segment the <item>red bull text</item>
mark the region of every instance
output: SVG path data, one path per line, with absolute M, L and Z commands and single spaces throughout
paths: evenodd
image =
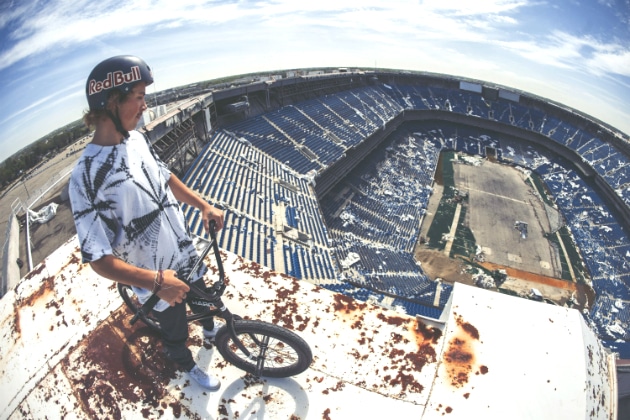
M 139 66 L 133 66 L 127 74 L 122 71 L 109 72 L 105 80 L 99 81 L 93 79 L 89 81 L 88 88 L 88 96 L 108 89 L 115 88 L 121 85 L 135 82 L 141 80 L 140 70 Z

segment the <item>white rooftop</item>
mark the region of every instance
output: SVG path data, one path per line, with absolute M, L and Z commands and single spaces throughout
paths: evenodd
M 81 264 L 76 237 L 58 249 L 0 300 L 0 418 L 136 418 L 377 419 L 389 418 L 414 419 L 471 419 L 615 418 L 616 400 L 614 357 L 606 352 L 577 311 L 457 284 L 440 322 L 424 321 L 355 300 L 273 272 L 225 252 L 224 263 L 230 284 L 224 297 L 231 311 L 242 316 L 280 324 L 296 331 L 310 344 L 315 358 L 309 370 L 289 379 L 257 379 L 226 363 L 211 344 L 202 340 L 199 325 L 191 325 L 190 345 L 200 365 L 221 378 L 222 386 L 218 392 L 206 393 L 165 359 L 158 338 L 139 322 L 131 328 L 128 323 L 130 316 L 118 295 L 114 283 L 100 278 L 87 266 Z

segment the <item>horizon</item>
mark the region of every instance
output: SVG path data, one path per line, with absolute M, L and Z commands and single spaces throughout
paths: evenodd
M 160 91 L 147 93 L 147 98 L 165 91 L 175 89 L 182 89 L 188 86 L 200 83 L 211 82 L 226 79 L 236 79 L 251 76 L 261 76 L 267 74 L 271 75 L 277 73 L 283 73 L 294 70 L 298 71 L 323 70 L 333 71 L 343 67 L 311 67 L 307 68 L 302 68 L 278 69 L 265 72 L 253 72 L 227 76 L 215 79 L 201 80 L 167 88 Z M 57 131 L 63 130 L 65 127 L 77 124 L 83 125 L 82 116 L 77 119 L 70 121 L 65 124 L 54 129 L 33 141 L 17 151 L 12 156 L 7 156 L 6 160 L 22 152 L 30 146 L 51 136 L 55 135 Z M 497 87 L 510 90 L 510 87 L 496 84 L 489 81 L 461 77 L 462 80 L 485 82 L 490 85 L 496 85 Z M 406 69 L 390 69 L 380 68 L 379 71 L 409 71 Z M 452 76 L 450 75 L 427 72 L 423 72 L 427 74 L 434 74 L 444 76 Z M 585 115 L 595 119 L 598 123 L 602 121 L 590 115 L 586 114 Z M 369 71 L 377 69 L 356 69 L 358 71 Z M 538 96 L 527 92 L 523 92 L 533 97 Z M 150 103 L 147 102 L 148 109 L 152 108 Z M 422 71 L 414 70 L 413 72 L 423 73 Z M 520 89 L 512 89 L 516 92 L 520 92 Z M 554 105 L 565 105 L 557 102 Z M 572 109 L 575 111 L 581 112 L 580 110 Z M 355 71 L 355 67 L 350 69 Z M 1 165 L 4 161 L 1 161 Z
M 88 1 L 51 0 L 9 3 L 0 6 L 0 33 L 4 42 L 0 52 L 0 112 L 0 162 L 61 127 L 79 120 L 87 105 L 84 92 L 87 75 L 98 62 L 117 54 L 137 54 L 152 68 L 156 81 L 147 93 L 230 76 L 302 68 L 343 67 L 365 69 L 395 69 L 436 73 L 479 80 L 532 94 L 569 107 L 629 134 L 630 84 L 630 2 L 622 0 L 561 1 L 550 4 L 529 0 L 486 0 L 478 2 L 427 0 L 419 3 L 403 0 L 382 4 L 377 1 L 324 2 L 294 4 L 287 0 L 268 2 L 185 0 L 174 5 L 165 1 L 149 6 L 138 0 L 122 7 L 110 0 L 93 4 Z

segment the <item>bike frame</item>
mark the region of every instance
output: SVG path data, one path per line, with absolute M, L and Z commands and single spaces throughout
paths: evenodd
M 261 355 L 257 358 L 253 357 L 252 355 L 238 338 L 234 326 L 234 319 L 241 319 L 241 317 L 230 312 L 222 300 L 222 296 L 226 288 L 225 278 L 225 274 L 214 228 L 213 220 L 210 225 L 210 240 L 207 246 L 201 253 L 195 264 L 191 270 L 186 282 L 190 287 L 190 291 L 194 296 L 192 299 L 194 303 L 200 306 L 208 306 L 208 311 L 202 313 L 189 315 L 187 317 L 187 321 L 198 321 L 211 317 L 218 316 L 225 320 L 228 331 L 233 341 L 244 354 L 252 360 L 257 360 L 257 369 L 262 371 L 262 365 L 268 344 L 269 337 L 265 337 L 265 341 L 263 343 L 254 336 L 250 334 L 251 339 L 261 348 Z M 219 273 L 219 279 L 206 291 L 199 288 L 190 282 L 194 273 L 195 273 L 212 248 Z M 153 294 L 142 306 L 130 321 L 132 325 L 144 314 L 149 314 L 152 309 L 159 300 L 158 294 Z

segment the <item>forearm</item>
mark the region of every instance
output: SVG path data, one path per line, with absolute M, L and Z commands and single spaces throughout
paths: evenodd
M 208 233 L 211 219 L 215 222 L 215 230 L 218 231 L 223 228 L 223 211 L 211 205 L 195 192 L 189 188 L 172 173 L 168 183 L 176 199 L 187 204 L 195 207 L 199 209 L 201 213 L 205 231 Z
M 209 205 L 205 200 L 192 190 L 183 183 L 178 177 L 171 173 L 168 183 L 175 197 L 178 201 L 183 202 L 196 208 L 201 209 L 205 206 Z
M 111 255 L 106 255 L 99 259 L 90 263 L 90 265 L 95 272 L 101 276 L 117 282 L 150 290 L 152 290 L 155 282 L 156 271 L 140 268 L 127 263 Z
M 173 270 L 168 269 L 163 271 L 161 279 L 162 280 L 161 287 L 156 288 L 156 271 L 140 268 L 127 263 L 111 255 L 106 255 L 98 260 L 90 263 L 90 265 L 95 272 L 101 276 L 117 282 L 146 289 L 152 291 L 158 289 L 157 294 L 160 298 L 165 300 L 171 306 L 184 301 L 190 288 L 186 283 L 177 278 L 177 273 Z

